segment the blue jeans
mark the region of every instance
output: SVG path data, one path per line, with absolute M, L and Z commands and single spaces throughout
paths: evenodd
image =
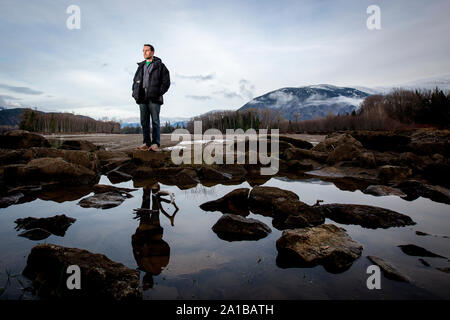
M 160 109 L 161 105 L 150 101 L 144 104 L 139 104 L 140 110 L 140 119 L 143 132 L 143 143 L 149 146 L 156 144 L 160 147 L 160 117 L 159 119 Z M 150 115 L 152 122 L 152 136 L 150 140 Z

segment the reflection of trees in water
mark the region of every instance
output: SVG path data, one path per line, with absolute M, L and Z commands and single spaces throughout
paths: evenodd
M 178 209 L 173 199 L 167 200 L 161 196 L 168 194 L 160 191 L 159 183 L 153 185 L 144 187 L 143 191 L 141 208 L 135 210 L 135 219 L 139 219 L 139 225 L 132 237 L 133 254 L 140 270 L 147 272 L 143 279 L 143 288 L 146 290 L 153 287 L 153 276 L 161 273 L 164 268 L 168 265 L 170 256 L 170 246 L 163 239 L 163 229 L 160 224 L 160 213 L 162 212 L 170 221 L 172 226 L 174 226 L 174 219 Z M 162 206 L 161 202 L 165 202 L 173 204 L 175 208 L 175 212 L 171 215 L 166 212 Z

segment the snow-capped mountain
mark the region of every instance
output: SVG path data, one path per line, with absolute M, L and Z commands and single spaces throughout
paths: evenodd
M 438 76 L 420 79 L 403 83 L 395 84 L 388 86 L 367 87 L 357 86 L 350 86 L 364 92 L 371 94 L 387 94 L 395 88 L 399 88 L 411 90 L 420 89 L 427 89 L 432 90 L 437 87 L 442 90 L 450 90 L 450 74 Z
M 338 114 L 350 113 L 358 108 L 364 99 L 371 94 L 354 88 L 346 87 L 341 87 L 325 84 L 321 84 L 295 88 L 295 87 L 284 88 L 273 91 L 253 99 L 240 108 L 239 110 L 244 110 L 250 108 L 264 109 L 268 108 L 280 111 L 285 119 L 296 120 L 304 120 L 327 116 L 329 113 Z

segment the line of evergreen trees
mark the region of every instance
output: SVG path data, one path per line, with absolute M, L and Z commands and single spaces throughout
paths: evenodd
M 26 130 L 33 132 L 48 133 L 46 134 L 55 133 L 120 133 L 120 123 L 113 121 L 101 121 L 93 119 L 89 117 L 71 114 L 72 113 L 46 113 L 27 108 L 23 113 L 19 127 L 19 129 Z
M 281 133 L 307 132 L 314 133 L 324 133 L 339 130 L 388 130 L 408 126 L 435 126 L 441 128 L 450 128 L 450 91 L 445 92 L 437 88 L 433 90 L 412 90 L 396 89 L 385 95 L 373 95 L 366 98 L 358 110 L 346 115 L 335 115 L 331 113 L 328 116 L 311 120 L 286 120 L 277 109 L 248 109 L 240 111 L 227 111 L 211 112 L 194 118 L 188 122 L 187 129 L 193 134 L 195 120 L 202 121 L 202 129 L 216 128 L 225 133 L 225 129 L 234 129 L 241 128 L 245 130 L 252 127 L 256 130 L 261 128 L 272 129 L 279 129 Z M 293 115 L 297 119 L 302 115 Z

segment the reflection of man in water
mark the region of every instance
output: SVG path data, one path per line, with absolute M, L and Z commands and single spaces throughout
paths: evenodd
M 143 289 L 146 290 L 153 287 L 153 276 L 161 273 L 162 269 L 168 266 L 170 254 L 170 246 L 162 239 L 163 235 L 163 229 L 160 225 L 160 207 L 156 194 L 160 188 L 158 182 L 152 186 L 143 188 L 143 193 L 141 209 L 136 213 L 137 217 L 140 221 L 139 225 L 134 235 L 132 235 L 132 244 L 134 256 L 139 268 L 147 273 L 143 279 Z M 150 210 L 150 203 L 153 199 L 152 210 Z

